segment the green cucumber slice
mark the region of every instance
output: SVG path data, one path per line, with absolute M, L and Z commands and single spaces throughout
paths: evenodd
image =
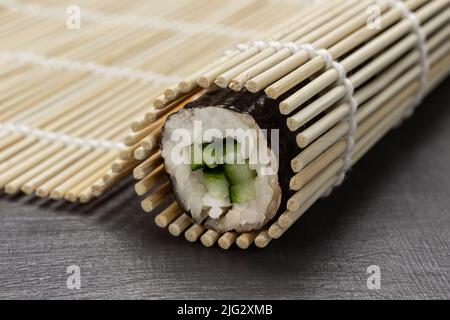
M 253 200 L 257 198 L 256 186 L 255 185 L 255 180 L 252 180 L 245 183 L 233 185 L 229 187 L 230 198 L 230 202 L 234 204 L 241 203 Z
M 191 170 L 194 171 L 204 168 L 205 164 L 203 160 L 203 153 L 202 146 L 195 144 L 194 143 L 191 147 Z
M 217 199 L 229 199 L 229 183 L 224 172 L 223 172 L 221 168 L 215 169 L 211 169 L 205 168 L 203 172 L 204 184 L 211 196 Z
M 240 184 L 248 182 L 253 180 L 257 176 L 257 172 L 255 170 L 251 170 L 247 161 L 245 164 L 225 164 L 224 166 L 224 170 L 227 177 L 231 184 Z

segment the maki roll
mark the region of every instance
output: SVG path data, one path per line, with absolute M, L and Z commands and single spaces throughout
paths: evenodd
M 289 162 L 298 152 L 294 136 L 286 126 L 286 117 L 280 114 L 278 108 L 279 100 L 270 99 L 264 94 L 254 94 L 247 91 L 235 92 L 228 89 L 221 89 L 207 93 L 168 117 L 162 129 L 161 144 L 161 154 L 176 197 L 180 206 L 195 222 L 204 224 L 206 228 L 222 233 L 227 231 L 246 232 L 259 229 L 276 217 L 292 194 L 288 187 L 292 171 Z

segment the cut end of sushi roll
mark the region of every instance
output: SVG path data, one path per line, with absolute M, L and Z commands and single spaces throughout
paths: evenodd
M 276 156 L 269 146 L 260 127 L 251 114 L 219 105 L 206 102 L 203 106 L 187 107 L 170 116 L 165 123 L 161 140 L 161 148 L 166 170 L 172 183 L 175 194 L 180 205 L 195 222 L 204 224 L 206 228 L 222 233 L 230 231 L 245 232 L 260 229 L 277 214 L 281 202 L 282 194 L 278 177 L 278 164 Z

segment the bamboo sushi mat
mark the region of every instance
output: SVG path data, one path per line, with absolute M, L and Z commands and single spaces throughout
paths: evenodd
M 103 193 L 108 187 L 103 183 L 113 163 L 117 173 L 109 184 L 130 174 L 134 165 L 133 155 L 121 142 L 128 135 L 130 122 L 139 127 L 139 121 L 145 113 L 152 115 L 151 106 L 155 98 L 161 95 L 163 90 L 187 77 L 234 44 L 266 37 L 270 30 L 289 24 L 289 19 L 310 1 L 266 0 L 176 0 L 154 1 L 85 0 L 71 1 L 52 0 L 30 1 L 14 1 L 2 0 L 0 4 L 0 188 L 11 194 L 19 192 L 57 199 L 86 202 Z M 119 157 L 128 161 L 121 162 L 113 161 Z M 97 189 L 91 187 L 101 184 Z
M 368 5 L 375 3 L 370 0 L 332 0 L 302 11 L 299 18 L 293 19 L 289 28 L 282 29 L 265 39 L 236 47 L 192 76 L 181 81 L 177 87 L 168 87 L 163 95 L 154 100 L 155 113 L 147 113 L 144 118 L 131 124 L 132 133 L 123 141 L 127 147 L 100 184 L 93 187 L 101 189 L 109 185 L 129 166 L 133 167 L 133 175 L 138 181 L 135 186 L 136 193 L 143 198 L 141 205 L 144 211 L 156 213 L 154 220 L 157 225 L 176 237 L 183 237 L 190 242 L 200 242 L 206 247 L 217 245 L 225 251 L 235 244 L 243 250 L 254 244 L 263 249 L 273 240 L 278 239 L 317 201 L 343 182 L 348 169 L 366 154 L 383 136 L 410 116 L 422 98 L 450 73 L 450 0 L 378 0 L 380 13 L 379 28 L 368 27 Z M 289 187 L 293 192 L 282 212 L 260 229 L 241 233 L 233 230 L 224 233 L 207 227 L 204 222 L 193 221 L 174 199 L 161 157 L 161 152 L 155 143 L 162 134 L 161 127 L 168 115 L 179 110 L 188 102 L 203 94 L 199 87 L 212 91 L 219 87 L 239 91 L 244 88 L 253 93 L 264 91 L 269 98 L 278 99 L 280 113 L 287 116 L 286 124 L 296 141 L 292 146 L 299 152 L 287 165 L 291 167 Z

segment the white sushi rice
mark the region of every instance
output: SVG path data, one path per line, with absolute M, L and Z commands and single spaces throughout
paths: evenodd
M 192 171 L 190 161 L 190 148 L 193 143 L 211 142 L 214 137 L 227 138 L 232 138 L 241 143 L 239 136 L 230 136 L 230 132 L 242 132 L 250 129 L 254 132 L 260 132 L 259 127 L 251 115 L 235 112 L 219 106 L 211 107 L 184 109 L 171 116 L 165 124 L 161 143 L 163 157 L 167 173 L 170 175 L 175 192 L 184 209 L 189 212 L 195 221 L 200 222 L 206 220 L 205 225 L 219 232 L 234 231 L 243 232 L 259 229 L 276 214 L 281 200 L 281 191 L 276 174 L 266 175 L 267 164 L 256 161 L 250 163 L 250 168 L 258 173 L 255 182 L 257 194 L 256 199 L 242 203 L 232 204 L 227 200 L 216 199 L 211 196 L 203 183 L 203 175 L 202 170 Z M 253 144 L 261 146 L 259 139 L 264 139 L 264 146 L 268 145 L 262 135 L 255 134 Z M 277 173 L 278 168 L 270 149 L 266 148 L 272 159 L 271 165 Z M 198 130 L 198 123 L 201 123 L 201 130 Z M 247 154 L 246 157 L 251 157 L 255 154 Z

